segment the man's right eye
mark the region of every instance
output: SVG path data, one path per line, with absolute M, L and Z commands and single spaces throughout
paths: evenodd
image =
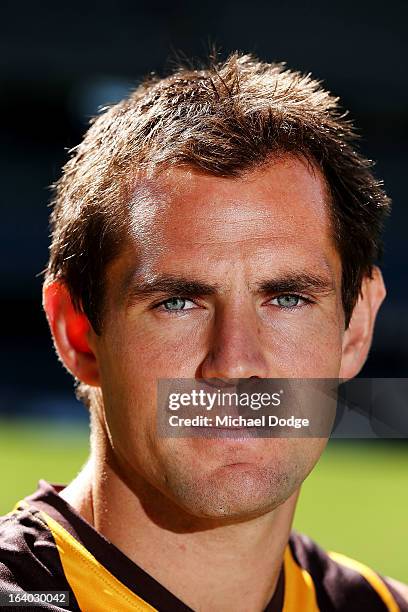
M 189 310 L 195 308 L 195 304 L 190 300 L 180 297 L 176 296 L 168 299 L 164 301 L 157 305 L 157 307 L 162 307 L 168 311 L 182 311 Z

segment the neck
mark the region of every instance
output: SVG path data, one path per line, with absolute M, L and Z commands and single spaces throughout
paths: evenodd
M 132 560 L 192 609 L 215 612 L 232 610 L 236 612 L 263 610 L 273 596 L 281 568 L 284 550 L 288 540 L 297 498 L 298 491 L 276 509 L 263 515 L 240 522 L 230 522 L 200 519 L 186 513 L 143 480 L 132 482 L 131 490 L 112 466 L 106 449 L 99 449 L 79 475 L 60 495 L 103 535 Z

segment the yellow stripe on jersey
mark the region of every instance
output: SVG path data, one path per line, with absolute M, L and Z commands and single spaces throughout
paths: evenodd
M 284 555 L 284 570 L 285 580 L 283 612 L 299 612 L 300 609 L 303 612 L 319 612 L 319 608 L 317 604 L 314 584 L 311 575 L 297 564 L 293 557 L 289 546 L 287 546 Z
M 44 512 L 40 513 L 53 535 L 60 557 L 65 576 L 76 598 L 82 612 L 111 612 L 116 609 L 125 612 L 156 612 L 158 611 L 130 590 L 97 561 L 95 557 L 58 523 Z
M 329 557 L 334 561 L 357 572 L 365 578 L 381 599 L 387 608 L 387 612 L 399 612 L 400 610 L 392 595 L 385 584 L 373 570 L 361 563 L 339 553 L 332 552 L 328 552 Z

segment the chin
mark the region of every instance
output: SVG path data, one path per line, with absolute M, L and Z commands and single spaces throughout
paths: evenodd
M 169 479 L 168 484 L 172 485 L 172 496 L 185 511 L 198 518 L 232 520 L 236 522 L 265 514 L 275 509 L 287 500 L 299 487 L 302 479 L 293 474 L 278 471 L 274 468 L 261 468 L 240 464 L 233 464 L 218 469 L 214 472 L 198 479 L 177 477 L 177 483 Z

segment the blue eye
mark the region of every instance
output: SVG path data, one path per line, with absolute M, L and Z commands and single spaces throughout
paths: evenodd
M 304 304 L 306 300 L 300 296 L 292 294 L 285 294 L 272 299 L 271 303 L 280 307 L 280 308 L 287 309 L 295 308 Z
M 172 311 L 179 311 L 191 309 L 194 305 L 192 301 L 179 297 L 173 297 L 161 303 L 165 310 Z

